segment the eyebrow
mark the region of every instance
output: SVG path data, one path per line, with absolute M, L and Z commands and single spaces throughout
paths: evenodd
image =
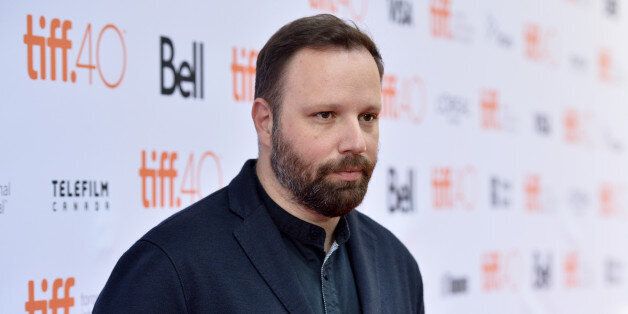
M 335 103 L 315 103 L 308 106 L 317 110 L 326 110 L 335 111 L 345 106 Z M 367 104 L 365 110 L 363 111 L 376 111 L 381 110 L 382 106 L 380 105 L 371 104 Z

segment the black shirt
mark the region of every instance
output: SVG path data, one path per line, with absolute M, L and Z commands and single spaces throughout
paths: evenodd
M 334 243 L 326 255 L 324 248 L 326 234 L 324 229 L 320 227 L 302 220 L 290 214 L 272 200 L 257 180 L 257 190 L 271 218 L 277 226 L 288 253 L 290 263 L 295 271 L 312 309 L 318 313 L 360 313 L 360 304 L 346 243 L 350 235 L 348 223 L 345 217 L 341 217 L 335 231 Z

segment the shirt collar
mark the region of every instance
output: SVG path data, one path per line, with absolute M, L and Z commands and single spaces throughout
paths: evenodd
M 282 233 L 293 239 L 305 244 L 317 247 L 323 252 L 326 234 L 323 228 L 300 219 L 289 213 L 281 207 L 270 197 L 261 184 L 255 172 L 253 172 L 257 183 L 257 191 L 271 218 Z M 345 215 L 339 218 L 338 226 L 336 226 L 334 240 L 339 245 L 345 243 L 349 238 L 350 234 L 348 222 Z

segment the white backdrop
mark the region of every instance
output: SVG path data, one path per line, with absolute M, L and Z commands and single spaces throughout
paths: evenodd
M 628 313 L 628 116 L 627 97 L 628 13 L 621 0 L 530 0 L 526 1 L 398 0 L 326 0 L 240 1 L 191 1 L 5 2 L 0 3 L 0 292 L 0 313 L 43 313 L 42 308 L 89 312 L 117 259 L 139 237 L 163 219 L 226 184 L 235 176 L 246 159 L 256 157 L 256 137 L 250 119 L 256 53 L 281 25 L 302 16 L 326 12 L 354 21 L 372 36 L 381 49 L 385 62 L 380 159 L 361 210 L 393 231 L 415 255 L 424 277 L 426 310 L 432 313 Z

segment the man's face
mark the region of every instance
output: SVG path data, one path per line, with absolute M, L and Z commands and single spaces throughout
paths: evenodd
M 343 50 L 339 49 L 320 50 L 304 49 L 296 53 L 286 66 L 280 118 L 275 116 L 272 135 L 271 165 L 280 183 L 292 193 L 291 197 L 298 203 L 327 217 L 337 217 L 345 214 L 360 204 L 364 197 L 370 177 L 376 162 L 379 136 L 378 115 L 381 109 L 381 82 L 376 64 L 370 53 L 364 49 Z

